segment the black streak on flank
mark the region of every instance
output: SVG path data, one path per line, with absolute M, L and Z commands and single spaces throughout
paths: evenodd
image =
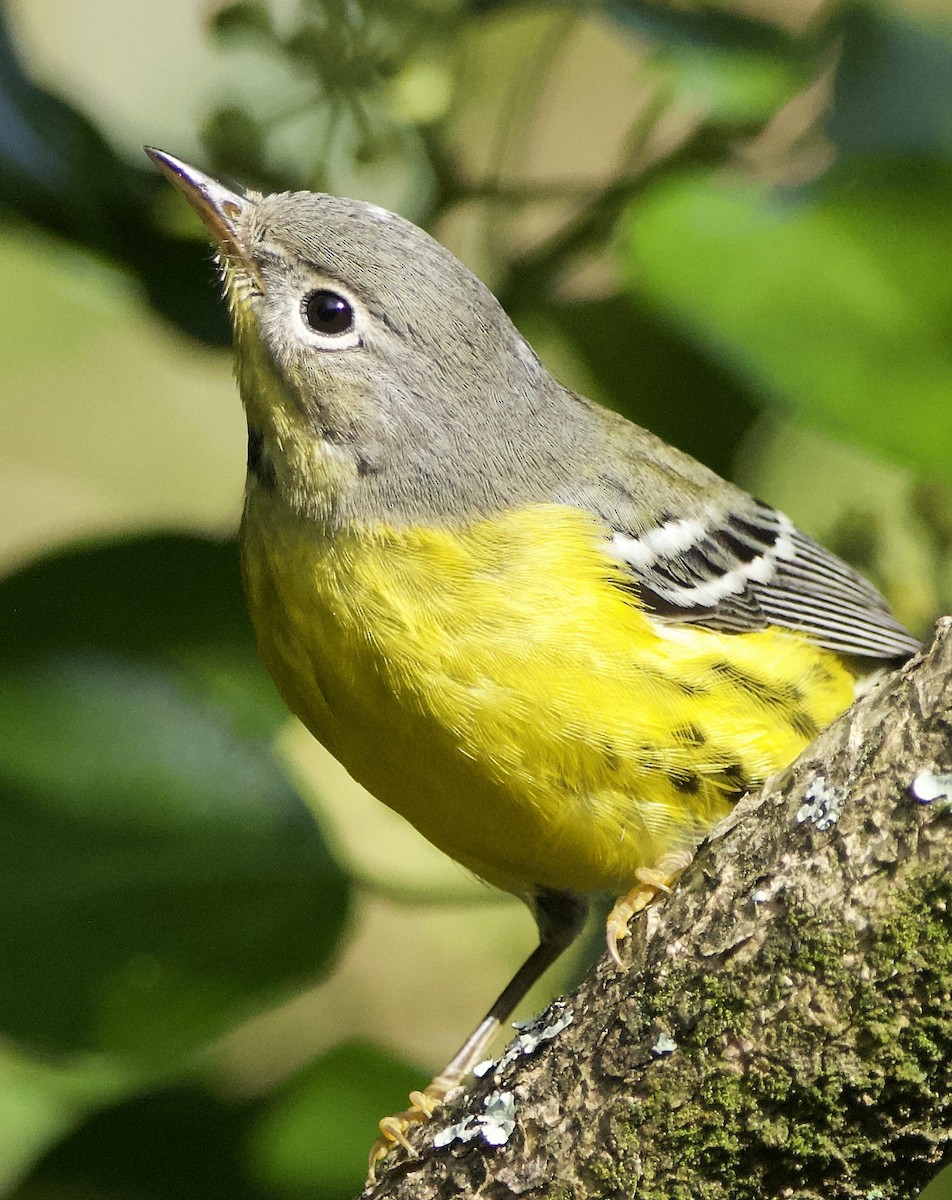
M 790 723 L 795 732 L 811 741 L 819 735 L 819 727 L 813 719 L 806 713 L 800 710 L 796 710 L 791 714 Z
M 748 791 L 752 785 L 740 763 L 732 763 L 718 773 L 721 779 L 730 790 L 740 793 Z
M 711 671 L 724 681 L 755 696 L 762 703 L 768 706 L 784 706 L 791 702 L 790 688 L 786 685 L 782 685 L 780 690 L 772 688 L 767 682 L 727 661 L 716 661 L 709 666 Z
M 247 468 L 250 475 L 254 476 L 260 485 L 268 491 L 273 491 L 275 486 L 275 475 L 274 466 L 264 449 L 264 439 L 261 431 L 249 426 L 248 433 L 247 456 Z

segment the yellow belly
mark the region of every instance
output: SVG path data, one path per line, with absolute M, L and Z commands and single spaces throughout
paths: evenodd
M 772 630 L 733 636 L 690 627 L 669 628 L 651 619 L 615 581 L 623 578 L 604 555 L 592 517 L 570 507 L 542 506 L 454 530 L 377 528 L 330 537 L 294 516 L 273 496 L 251 493 L 241 534 L 246 590 L 262 656 L 290 708 L 356 779 L 446 852 L 490 882 L 519 894 L 539 885 L 578 891 L 627 891 L 637 868 L 653 865 L 662 854 L 692 846 L 739 795 L 785 764 L 853 698 L 853 678 L 834 656 L 789 633 Z

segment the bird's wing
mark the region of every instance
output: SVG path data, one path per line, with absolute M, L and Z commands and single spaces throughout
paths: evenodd
M 846 654 L 885 659 L 905 657 L 919 649 L 920 642 L 897 622 L 877 590 L 841 560 L 795 528 L 784 514 L 731 489 L 734 500 L 744 499 L 731 508 L 699 509 L 694 516 L 664 519 L 637 534 L 615 527 L 611 544 L 613 556 L 629 567 L 633 590 L 661 619 L 674 619 L 728 632 L 743 632 L 772 625 L 801 631 L 823 647 Z

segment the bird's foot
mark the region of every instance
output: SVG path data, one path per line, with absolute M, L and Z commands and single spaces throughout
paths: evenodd
M 515 1001 L 510 1002 L 509 989 L 506 989 L 494 1007 L 473 1031 L 440 1074 L 436 1076 L 424 1090 L 411 1092 L 409 1098 L 411 1103 L 408 1109 L 394 1116 L 386 1117 L 379 1122 L 380 1136 L 371 1148 L 366 1187 L 376 1184 L 376 1166 L 399 1144 L 413 1159 L 419 1156 L 406 1135 L 412 1128 L 426 1122 L 443 1102 L 457 1093 L 466 1077 L 483 1057 L 488 1044 L 499 1028 L 501 1020 L 510 1013 Z M 525 987 L 517 986 L 518 999 L 524 994 Z M 526 966 L 514 979 L 518 986 Z M 503 1016 L 497 1015 L 496 1008 L 500 1006 Z M 527 964 L 533 964 L 534 958 L 530 957 Z M 537 969 L 531 983 L 539 973 Z
M 606 921 L 606 940 L 608 953 L 618 967 L 623 967 L 618 947 L 629 935 L 629 921 L 661 895 L 669 894 L 673 886 L 692 859 L 693 853 L 685 850 L 661 856 L 654 868 L 642 868 L 635 871 L 636 886 L 624 896 L 616 901 Z
M 425 1123 L 444 1100 L 451 1088 L 442 1086 L 441 1079 L 436 1079 L 424 1091 L 414 1091 L 409 1094 L 410 1107 L 402 1112 L 380 1119 L 379 1126 L 381 1135 L 373 1144 L 370 1151 L 367 1181 L 365 1186 L 371 1186 L 376 1183 L 376 1166 L 383 1159 L 399 1144 L 413 1159 L 419 1156 L 406 1136 L 414 1126 Z

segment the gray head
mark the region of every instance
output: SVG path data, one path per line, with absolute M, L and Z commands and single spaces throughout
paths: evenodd
M 248 418 L 252 464 L 260 479 L 310 515 L 349 520 L 387 515 L 391 521 L 471 517 L 497 509 L 517 497 L 547 499 L 570 477 L 578 424 L 590 410 L 551 378 L 488 289 L 451 253 L 411 223 L 372 204 L 321 194 L 237 195 L 200 172 L 159 151 L 149 153 L 198 210 L 218 241 L 222 271 L 236 332 L 239 382 Z

